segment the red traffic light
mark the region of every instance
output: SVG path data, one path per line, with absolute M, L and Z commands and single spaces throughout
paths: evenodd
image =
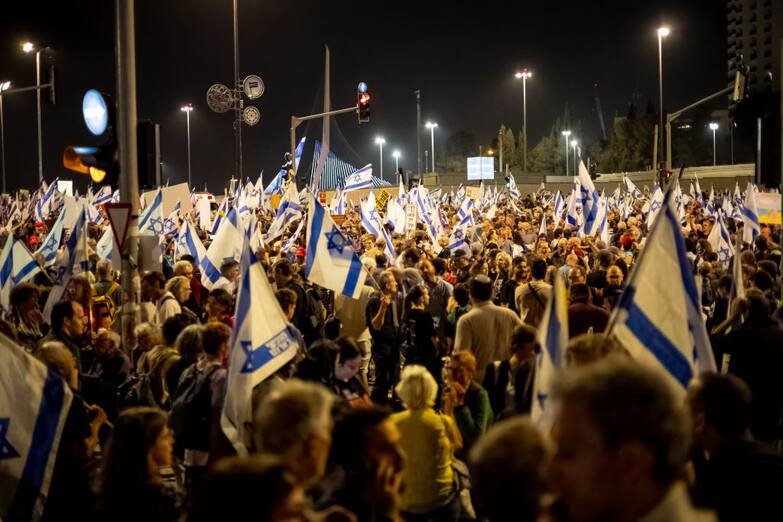
M 361 93 L 359 97 L 359 103 L 360 105 L 364 105 L 368 104 L 371 98 L 370 94 L 366 93 Z

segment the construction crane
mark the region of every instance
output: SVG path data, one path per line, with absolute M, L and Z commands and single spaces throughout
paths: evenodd
M 599 84 L 594 82 L 593 89 L 595 108 L 599 121 L 601 129 L 602 135 L 602 141 L 605 142 L 607 141 L 607 137 L 604 119 L 603 117 L 601 103 L 598 90 L 599 88 Z

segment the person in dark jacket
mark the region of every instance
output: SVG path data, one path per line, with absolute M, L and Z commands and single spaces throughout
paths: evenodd
M 780 370 L 783 366 L 783 331 L 771 317 L 769 303 L 761 291 L 752 288 L 746 291 L 747 311 L 746 318 L 742 326 L 725 336 L 721 344 L 723 353 L 729 354 L 730 358 L 728 370 L 748 384 L 753 395 L 751 430 L 756 439 L 771 443 L 780 437 L 781 411 L 783 411 L 783 381 L 780 377 Z
M 568 309 L 569 338 L 587 332 L 592 328 L 593 333 L 600 333 L 605 329 L 609 319 L 609 314 L 606 309 L 592 304 L 589 287 L 586 284 L 578 283 L 570 286 L 570 303 Z
M 444 393 L 442 413 L 453 416 L 463 440 L 463 449 L 458 453 L 458 457 L 467 455 L 471 447 L 488 429 L 493 419 L 493 414 L 488 395 L 486 390 L 473 379 L 476 372 L 476 358 L 470 351 L 458 351 L 452 355 L 449 364 Z
M 696 475 L 692 495 L 696 505 L 714 510 L 722 522 L 729 522 L 749 520 L 783 520 L 783 505 L 778 501 L 779 492 L 783 490 L 783 455 L 769 447 L 754 440 L 750 432 L 752 397 L 748 386 L 735 376 L 705 373 L 691 383 L 688 390 L 688 402 L 693 428 L 693 459 Z
M 494 362 L 487 366 L 483 383 L 484 387 L 487 391 L 493 412 L 496 420 L 507 418 L 515 415 L 526 414 L 530 413 L 534 377 L 535 373 L 535 345 L 536 329 L 524 324 L 517 327 L 512 334 L 510 349 L 511 357 L 506 360 Z

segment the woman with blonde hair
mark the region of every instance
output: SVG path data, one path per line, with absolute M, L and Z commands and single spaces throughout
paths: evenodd
M 400 499 L 400 504 L 406 520 L 457 521 L 460 511 L 460 499 L 452 467 L 455 449 L 462 445 L 453 418 L 437 413 L 434 409 L 438 386 L 431 374 L 425 367 L 418 365 L 408 365 L 404 369 L 395 390 L 406 409 L 391 416 L 401 435 L 400 444 L 407 458 L 402 477 L 404 486 Z
M 189 278 L 183 275 L 175 276 L 168 280 L 164 289 L 172 294 L 180 305 L 181 312 L 189 316 L 199 322 L 197 314 L 186 306 L 186 304 L 189 300 L 192 292 Z

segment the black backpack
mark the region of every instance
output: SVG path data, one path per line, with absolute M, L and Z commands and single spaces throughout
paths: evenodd
M 188 369 L 182 378 L 178 386 L 169 417 L 169 425 L 174 432 L 178 449 L 189 449 L 203 451 L 208 451 L 210 447 L 210 438 L 212 422 L 212 402 L 211 379 L 213 373 L 219 369 L 220 365 L 214 364 L 205 370 L 199 370 L 195 365 Z
M 151 381 L 151 372 L 131 376 L 117 388 L 118 409 L 121 411 L 128 408 L 142 406 L 160 407 L 155 399 Z

